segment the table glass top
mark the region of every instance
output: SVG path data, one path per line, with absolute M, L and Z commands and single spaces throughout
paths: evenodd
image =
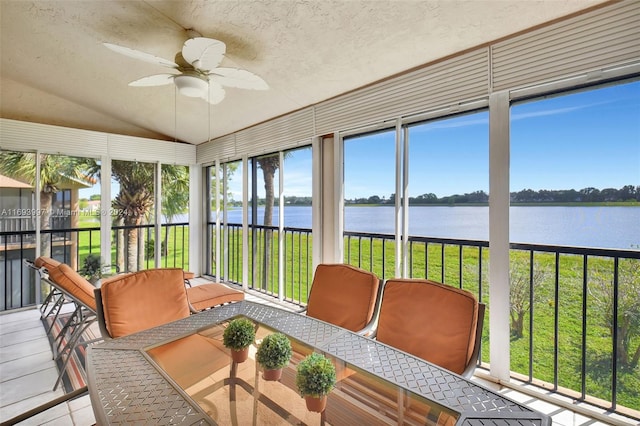
M 329 395 L 325 411 L 321 414 L 309 411 L 295 384 L 296 368 L 299 361 L 315 350 L 311 347 L 289 336 L 294 355 L 278 381 L 264 380 L 262 368 L 255 360 L 257 348 L 264 337 L 277 331 L 253 320 L 257 326 L 256 341 L 250 348 L 248 359 L 240 364 L 232 362 L 229 349 L 225 348 L 222 342 L 223 332 L 229 321 L 223 322 L 182 338 L 154 346 L 146 351 L 152 362 L 198 405 L 216 423 L 245 425 L 312 424 L 347 425 L 362 424 L 453 425 L 459 417 L 458 413 L 428 400 L 329 355 L 336 369 L 337 385 Z

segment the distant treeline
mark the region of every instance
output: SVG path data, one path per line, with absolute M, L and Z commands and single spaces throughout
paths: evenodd
M 573 189 L 565 190 L 541 190 L 537 191 L 526 189 L 510 194 L 511 203 L 586 203 L 609 202 L 640 202 L 640 186 L 626 185 L 619 189 L 611 188 L 599 189 L 591 187 L 578 190 Z M 435 204 L 485 204 L 489 202 L 489 195 L 481 190 L 476 192 L 439 197 L 432 193 L 427 193 L 414 197 L 409 198 L 410 205 Z M 365 198 L 359 198 L 344 201 L 348 204 L 395 204 L 395 193 L 388 198 L 382 198 L 376 195 Z
M 518 192 L 511 192 L 510 197 L 511 203 L 593 203 L 616 202 L 640 202 L 640 186 L 626 185 L 619 189 L 611 188 L 599 189 L 591 187 L 578 190 L 571 189 L 567 190 L 542 190 L 536 191 L 529 189 L 525 189 Z M 410 205 L 427 205 L 431 204 L 438 205 L 467 204 L 489 204 L 489 195 L 481 190 L 476 192 L 439 197 L 432 193 L 427 193 L 409 198 Z M 388 198 L 375 195 L 365 198 L 346 199 L 344 204 L 395 205 L 395 194 L 391 194 Z M 289 196 L 285 198 L 285 205 L 311 205 L 312 197 Z M 259 205 L 264 205 L 264 199 L 259 199 Z M 231 204 L 241 206 L 240 202 Z M 274 203 L 278 204 L 277 196 Z

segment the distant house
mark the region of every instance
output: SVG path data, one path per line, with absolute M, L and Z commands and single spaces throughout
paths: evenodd
M 20 259 L 34 259 L 36 255 L 36 240 L 35 236 L 36 222 L 42 215 L 34 208 L 36 195 L 33 186 L 22 181 L 0 174 L 0 232 L 10 232 L 12 235 L 0 235 L 0 260 L 6 260 L 7 267 L 0 270 L 0 281 L 6 284 L 0 297 L 19 303 L 15 297 L 32 297 L 36 289 L 34 276 Z M 55 195 L 51 208 L 50 225 L 51 229 L 66 229 L 78 227 L 79 219 L 78 197 L 79 189 L 90 187 L 96 182 L 92 179 L 81 180 L 63 177 L 60 189 Z M 72 238 L 69 232 L 52 233 L 51 257 L 64 261 L 77 270 L 77 238 Z

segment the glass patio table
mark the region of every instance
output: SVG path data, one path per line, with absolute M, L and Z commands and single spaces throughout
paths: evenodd
M 87 354 L 88 386 L 97 424 L 128 424 L 132 423 L 169 424 L 276 425 L 280 424 L 375 425 L 379 424 L 436 425 L 514 424 L 551 425 L 548 417 L 475 383 L 422 360 L 378 342 L 316 319 L 265 305 L 244 301 L 211 309 L 172 323 L 89 347 Z M 232 362 L 229 350 L 222 345 L 222 334 L 229 320 L 244 316 L 257 324 L 256 342 L 274 332 L 284 333 L 292 343 L 294 356 L 279 381 L 265 381 L 255 358 L 256 344 L 252 345 L 248 361 L 239 364 Z M 317 351 L 330 358 L 337 370 L 337 384 L 329 396 L 325 411 L 321 413 L 309 412 L 295 385 L 296 365 L 304 356 Z

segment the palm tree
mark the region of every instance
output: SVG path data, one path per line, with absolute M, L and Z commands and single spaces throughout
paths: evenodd
M 155 203 L 154 192 L 154 180 L 155 168 L 153 164 L 127 161 L 113 160 L 112 165 L 112 176 L 120 185 L 120 190 L 112 202 L 113 209 L 117 212 L 116 219 L 125 227 L 127 254 L 125 271 L 137 271 L 142 262 L 138 257 L 139 252 L 144 255 L 144 250 L 138 250 L 139 242 L 140 225 L 147 221 Z M 172 166 L 162 166 L 161 173 L 161 183 L 165 199 L 169 200 L 178 199 L 183 196 L 188 197 L 188 175 L 184 167 Z M 122 269 L 124 259 L 118 259 L 118 266 Z
M 271 259 L 271 244 L 273 232 L 269 227 L 273 225 L 273 206 L 275 198 L 275 191 L 274 186 L 275 174 L 280 166 L 280 158 L 278 154 L 273 155 L 256 158 L 258 167 L 263 170 L 263 177 L 265 189 L 265 206 L 263 223 L 265 227 L 265 244 L 262 268 L 264 272 L 262 276 L 262 288 L 266 290 L 268 283 L 268 279 L 270 275 Z
M 121 235 L 126 235 L 126 267 L 123 256 L 117 259 L 118 267 L 127 271 L 138 271 L 138 245 L 139 227 L 154 205 L 154 191 L 153 187 L 154 177 L 154 164 L 146 163 L 113 160 L 112 165 L 112 176 L 120 185 L 120 190 L 112 202 L 112 207 L 116 213 L 116 223 L 127 227 Z
M 189 174 L 187 166 L 182 166 L 162 165 L 162 173 L 167 174 L 174 178 L 165 183 L 162 189 L 162 213 L 166 218 L 168 223 L 172 223 L 174 217 L 187 211 L 189 196 Z M 165 232 L 164 251 L 168 250 L 169 229 Z
M 44 154 L 40 154 L 41 165 L 40 170 L 40 205 L 38 211 L 40 218 L 40 230 L 46 231 L 51 229 L 51 221 L 52 205 L 55 194 L 60 191 L 61 185 L 73 179 L 87 180 L 91 177 L 90 165 L 86 159 L 73 157 Z M 35 186 L 36 176 L 36 153 L 5 151 L 0 153 L 0 174 L 7 175 Z M 51 257 L 51 232 L 41 233 L 41 240 L 40 255 Z

